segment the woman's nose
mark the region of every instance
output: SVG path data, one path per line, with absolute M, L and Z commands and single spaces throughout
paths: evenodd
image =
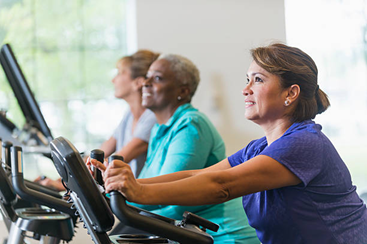
M 149 77 L 146 77 L 148 78 L 145 78 L 143 82 L 143 86 L 146 87 L 151 85 L 151 79 L 153 78 Z
M 247 96 L 253 93 L 251 88 L 250 81 L 242 91 L 242 94 L 245 96 Z

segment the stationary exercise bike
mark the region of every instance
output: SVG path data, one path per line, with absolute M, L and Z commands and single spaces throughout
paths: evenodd
M 201 244 L 213 244 L 213 238 L 205 232 L 207 228 L 216 232 L 219 226 L 194 214 L 185 212 L 183 220 L 179 221 L 154 214 L 144 210 L 128 205 L 123 197 L 120 193 L 115 191 L 110 193 L 110 199 L 100 191 L 101 189 L 93 178 L 75 147 L 66 138 L 60 137 L 55 139 L 50 143 L 51 149 L 51 154 L 56 168 L 70 192 L 70 200 L 73 204 L 81 218 L 84 222 L 89 234 L 94 242 L 103 244 L 108 243 L 162 243 Z M 114 222 L 114 213 L 122 223 L 130 226 L 153 234 L 157 236 L 145 235 L 124 235 L 108 236 L 106 232 L 112 229 Z M 121 156 L 110 156 L 110 160 L 122 160 Z
M 13 147 L 11 155 L 12 167 L 12 177 L 13 185 L 9 179 L 6 170 L 5 163 L 1 162 L 0 173 L 0 207 L 6 223 L 10 223 L 8 240 L 6 244 L 19 244 L 24 243 L 24 238 L 29 237 L 38 240 L 44 244 L 49 244 L 58 243 L 61 241 L 70 241 L 74 234 L 74 225 L 76 221 L 73 211 L 68 203 L 58 198 L 39 192 L 32 190 L 25 186 L 23 178 L 22 167 L 22 151 L 20 147 Z M 21 208 L 15 208 L 17 201 L 19 200 L 18 195 L 22 195 L 22 200 L 29 200 L 41 205 L 51 207 L 48 209 L 39 207 Z M 31 232 L 34 236 L 26 236 L 27 232 Z M 72 213 L 73 218 L 69 217 Z M 54 209 L 60 209 L 62 212 Z

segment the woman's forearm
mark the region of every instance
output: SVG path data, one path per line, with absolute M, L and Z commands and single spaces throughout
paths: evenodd
M 229 164 L 227 159 L 225 159 L 220 162 L 216 164 L 206 168 L 195 170 L 189 170 L 181 171 L 173 173 L 145 179 L 138 179 L 138 182 L 142 184 L 148 184 L 159 183 L 170 182 L 184 179 L 208 172 L 212 172 L 221 171 L 221 172 L 232 167 Z
M 153 177 L 149 178 L 139 179 L 136 180 L 141 184 L 149 184 L 162 183 L 175 181 L 191 177 L 197 174 L 199 170 L 189 170 L 185 171 L 181 171 L 169 174 Z
M 132 199 L 133 201 L 141 204 L 156 205 L 160 204 L 163 205 L 182 205 L 191 206 L 196 205 L 215 204 L 224 202 L 230 200 L 229 192 L 225 189 L 221 183 L 221 178 L 220 176 L 221 172 L 206 172 L 208 173 L 196 174 L 190 177 L 183 178 L 179 180 L 166 183 L 155 183 L 143 184 L 141 194 L 136 199 Z M 187 171 L 183 176 L 187 175 Z
M 198 170 L 182 171 L 156 177 L 136 180 L 131 171 L 131 168 L 125 163 L 121 161 L 115 160 L 110 163 L 104 173 L 105 188 L 107 193 L 114 190 L 118 190 L 125 196 L 128 201 L 140 204 L 153 205 L 199 205 L 214 204 L 224 202 L 240 195 L 230 194 L 230 188 L 228 183 L 234 181 L 234 177 L 229 171 L 231 168 L 226 159 L 217 164 L 207 168 Z

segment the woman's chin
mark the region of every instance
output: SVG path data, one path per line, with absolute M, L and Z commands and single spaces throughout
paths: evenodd
M 146 108 L 150 109 L 150 107 L 151 107 L 149 102 L 142 100 L 142 106 Z
M 251 120 L 251 115 L 245 112 L 244 116 L 247 120 Z
M 247 120 L 252 121 L 256 121 L 254 120 L 258 119 L 258 116 L 256 116 L 252 114 L 248 114 L 244 113 L 246 114 L 244 115 Z

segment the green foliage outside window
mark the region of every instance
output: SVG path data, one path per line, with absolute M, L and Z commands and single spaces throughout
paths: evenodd
M 100 142 L 107 137 L 98 132 L 98 128 L 88 131 L 88 118 L 92 117 L 91 113 L 96 112 L 102 120 L 103 111 L 94 111 L 93 107 L 100 101 L 105 101 L 113 98 L 113 87 L 111 83 L 111 72 L 115 67 L 116 61 L 122 56 L 126 54 L 126 2 L 121 0 L 110 0 L 106 1 L 86 0 L 47 1 L 33 0 L 0 0 L 0 45 L 7 43 L 11 45 L 19 63 L 31 89 L 34 93 L 44 116 L 55 137 L 62 135 L 75 142 L 92 143 Z M 5 76 L 4 72 L 0 68 L 0 102 L 6 100 L 9 118 L 19 127 L 23 127 L 24 119 Z

